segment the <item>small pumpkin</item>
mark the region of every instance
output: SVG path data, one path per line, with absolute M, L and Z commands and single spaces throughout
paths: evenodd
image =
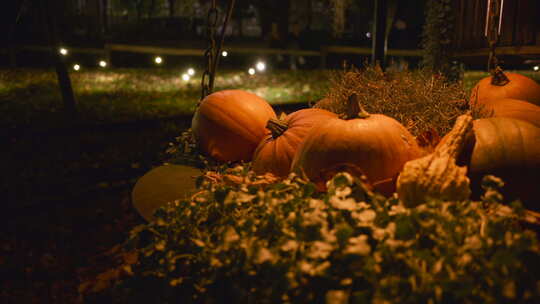
M 222 90 L 206 96 L 201 102 L 192 119 L 192 128 L 195 139 L 201 152 L 219 161 L 250 161 L 258 144 L 269 132 L 265 127 L 268 120 L 277 116 L 267 101 L 256 95 L 242 90 Z
M 463 148 L 465 139 L 472 127 L 472 118 L 470 114 L 464 114 L 457 118 L 453 128 L 447 135 L 446 140 L 435 147 L 434 152 L 426 156 L 407 162 L 399 176 L 397 183 L 397 192 L 401 201 L 408 207 L 412 207 L 426 202 L 429 198 L 433 198 L 452 201 L 469 199 L 470 193 L 469 180 L 466 175 L 467 168 L 464 166 L 456 166 L 456 159 Z
M 525 101 L 514 99 L 505 98 L 501 99 L 492 100 L 488 102 L 481 106 L 473 107 L 475 109 L 486 115 L 496 117 L 505 117 L 514 118 L 526 121 L 540 128 L 540 106 L 535 105 L 531 103 Z
M 284 177 L 289 174 L 292 161 L 295 153 L 302 142 L 312 127 L 323 123 L 329 119 L 337 117 L 337 114 L 325 110 L 310 108 L 296 111 L 292 113 L 280 120 L 276 119 L 270 119 L 267 124 L 267 129 L 271 130 L 271 134 L 265 137 L 258 146 L 253 156 L 252 167 L 253 171 L 258 174 L 271 173 L 279 177 Z
M 496 99 L 507 98 L 516 99 L 526 101 L 540 106 L 540 85 L 534 80 L 526 76 L 516 73 L 497 71 L 495 76 L 489 76 L 482 79 L 478 82 L 472 90 L 470 98 L 470 105 L 484 105 Z M 502 79 L 504 75 L 508 81 L 500 81 L 497 75 L 501 75 Z
M 182 165 L 163 165 L 152 169 L 140 178 L 136 183 L 132 191 L 132 203 L 139 214 L 148 222 L 154 220 L 154 212 L 160 207 L 170 202 L 187 198 L 196 191 L 195 177 L 202 175 L 202 171 L 194 167 Z
M 477 199 L 482 194 L 481 181 L 484 175 L 490 174 L 501 178 L 506 185 L 501 189 L 506 201 L 520 198 L 529 209 L 540 210 L 538 199 L 540 195 L 540 128 L 522 120 L 504 117 L 492 117 L 490 118 L 478 119 L 473 122 L 473 130 L 467 137 L 464 148 L 458 159 L 458 165 L 466 165 L 468 169 L 468 175 L 471 181 L 471 187 L 473 194 L 473 198 Z M 441 143 L 449 139 L 445 136 L 441 141 Z
M 330 119 L 325 123 L 311 130 L 298 150 L 291 166 L 292 171 L 314 182 L 319 190 L 323 192 L 326 188 L 326 181 L 333 177 L 337 172 L 344 171 L 356 176 L 365 175 L 376 190 L 386 195 L 392 194 L 395 190 L 395 179 L 405 163 L 410 160 L 420 157 L 422 153 L 412 134 L 408 132 L 406 128 L 393 118 L 380 114 L 369 114 L 359 105 L 356 94 L 349 97 L 348 112 L 341 118 Z

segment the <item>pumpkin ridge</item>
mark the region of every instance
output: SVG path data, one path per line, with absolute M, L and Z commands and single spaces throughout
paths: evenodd
M 258 142 L 258 137 L 256 131 L 239 123 L 239 121 L 234 118 L 231 113 L 227 111 L 223 101 L 219 102 L 214 102 L 212 105 L 212 109 L 207 110 L 214 113 L 214 108 L 219 111 L 220 116 L 224 116 L 228 118 L 224 127 L 231 131 L 237 130 L 246 131 L 245 135 L 249 135 L 250 140 L 254 142 Z M 212 119 L 209 117 L 214 117 L 214 115 L 205 115 L 207 120 L 211 121 L 214 123 L 220 124 L 216 119 Z M 243 111 L 239 111 L 238 114 L 242 114 L 241 115 L 242 120 L 251 116 Z M 233 132 L 238 135 L 242 135 L 237 132 Z

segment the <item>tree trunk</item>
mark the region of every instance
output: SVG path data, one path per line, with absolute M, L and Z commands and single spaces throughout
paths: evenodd
M 169 17 L 174 17 L 175 13 L 175 8 L 176 0 L 168 0 L 169 8 Z
M 383 70 L 385 67 L 385 40 L 387 16 L 387 0 L 375 0 L 374 15 L 373 31 L 372 50 L 372 54 L 371 61 L 373 65 L 378 63 Z
M 74 95 L 68 71 L 58 51 L 58 35 L 55 20 L 54 11 L 56 11 L 55 7 L 49 3 L 45 3 L 46 0 L 40 0 L 39 2 L 41 11 L 44 17 L 43 19 L 45 22 L 44 27 L 47 34 L 50 46 L 50 50 L 55 62 L 55 68 L 60 89 L 64 105 L 64 110 L 68 120 L 74 120 L 77 116 L 76 101 Z

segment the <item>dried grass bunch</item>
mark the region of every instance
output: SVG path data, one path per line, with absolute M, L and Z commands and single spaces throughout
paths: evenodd
M 367 111 L 373 113 L 380 113 L 392 117 L 400 122 L 415 136 L 434 131 L 441 136 L 445 134 L 451 129 L 456 118 L 467 111 L 466 103 L 467 95 L 461 83 L 455 82 L 450 82 L 441 75 L 434 74 L 421 70 L 413 70 L 405 69 L 401 71 L 390 70 L 383 72 L 380 67 L 367 65 L 362 69 L 353 67 L 331 74 L 331 81 L 332 85 L 325 98 L 313 106 L 341 114 L 345 113 L 348 97 L 355 93 Z

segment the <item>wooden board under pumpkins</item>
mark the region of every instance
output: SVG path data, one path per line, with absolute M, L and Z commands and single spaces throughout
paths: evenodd
M 195 179 L 202 174 L 202 170 L 191 166 L 181 165 L 164 165 L 155 168 L 149 171 L 138 180 L 132 192 L 132 203 L 139 214 L 146 220 L 150 222 L 154 219 L 153 215 L 156 210 L 167 203 L 176 200 L 189 198 L 190 195 L 193 194 L 196 188 L 195 183 Z

